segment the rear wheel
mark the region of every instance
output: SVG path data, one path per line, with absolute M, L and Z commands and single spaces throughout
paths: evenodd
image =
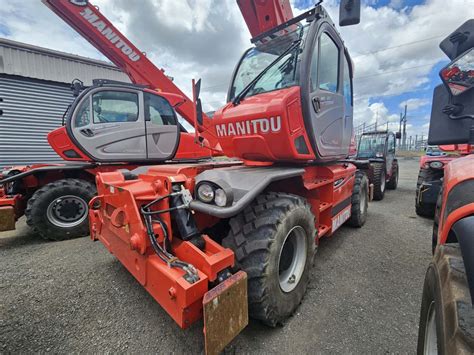
M 387 189 L 394 190 L 396 189 L 398 185 L 399 173 L 399 168 L 398 163 L 394 163 L 393 168 L 392 174 L 387 184 Z
M 443 245 L 437 249 L 433 260 L 428 269 L 425 279 L 421 307 L 417 354 L 474 354 L 474 312 L 472 307 L 466 275 L 459 245 Z
M 386 186 L 386 182 L 385 165 L 380 163 L 374 163 L 373 166 L 373 173 L 374 195 L 374 200 L 382 200 L 384 197 Z
M 437 171 L 432 169 L 428 169 L 420 168 L 417 182 L 416 193 L 416 197 L 415 206 L 417 215 L 424 217 L 428 217 L 432 218 L 435 213 L 435 204 L 429 204 L 423 203 L 420 196 L 421 190 L 421 186 L 424 182 L 428 182 L 441 179 L 443 176 L 443 170 Z
M 369 199 L 368 190 L 369 182 L 368 184 L 368 179 L 365 173 L 361 171 L 356 171 L 355 179 L 351 201 L 351 216 L 347 223 L 352 226 L 357 227 L 361 227 L 365 224 L 367 217 L 368 203 Z
M 95 194 L 96 190 L 95 186 L 86 181 L 78 179 L 63 179 L 48 184 L 36 191 L 28 201 L 27 208 L 25 212 L 28 224 L 43 238 L 49 240 L 63 240 L 89 235 L 88 212 L 88 203 Z
M 300 303 L 306 291 L 315 250 L 315 239 L 316 233 L 314 216 L 309 205 L 304 198 L 290 194 L 269 192 L 260 196 L 240 214 L 230 220 L 230 230 L 228 235 L 223 241 L 223 245 L 233 250 L 236 258 L 236 268 L 243 270 L 248 274 L 248 292 L 249 314 L 252 318 L 257 319 L 270 326 L 281 324 L 292 315 Z

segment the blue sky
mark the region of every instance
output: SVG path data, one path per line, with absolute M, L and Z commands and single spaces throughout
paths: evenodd
M 447 58 L 438 48 L 439 42 L 465 21 L 474 16 L 474 0 L 363 0 L 362 16 L 360 25 L 339 29 L 355 65 L 354 91 L 355 95 L 354 116 L 356 125 L 375 122 L 382 123 L 389 122 L 391 129 L 398 129 L 399 114 L 403 109 L 404 103 L 408 103 L 408 134 L 426 134 L 428 130 L 432 91 L 439 82 L 438 72 L 447 62 Z M 250 35 L 234 0 L 140 0 L 140 6 L 130 6 L 130 0 L 91 0 L 125 35 L 159 67 L 165 69 L 167 74 L 175 78 L 175 83 L 189 95 L 191 78 L 203 78 L 203 101 L 205 110 L 213 110 L 224 104 L 230 77 L 236 63 L 245 49 L 250 46 Z M 98 59 L 105 59 L 101 54 L 40 2 L 35 0 L 12 1 L 0 0 L 0 36 L 35 45 Z M 295 15 L 313 6 L 316 0 L 290 0 Z M 324 4 L 336 24 L 338 15 L 337 0 L 325 0 Z

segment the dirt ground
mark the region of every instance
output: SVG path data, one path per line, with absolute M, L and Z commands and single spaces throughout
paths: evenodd
M 239 353 L 385 353 L 414 353 L 416 348 L 419 311 L 424 274 L 431 257 L 431 221 L 416 216 L 414 208 L 415 187 L 418 167 L 417 159 L 401 161 L 399 190 L 387 192 L 384 201 L 370 203 L 368 221 L 362 229 L 342 228 L 332 238 L 321 241 L 308 291 L 296 314 L 282 327 L 270 329 L 253 320 L 225 351 Z M 183 332 L 127 271 L 102 245 L 83 238 L 61 242 L 45 242 L 36 237 L 21 220 L 15 233 L 0 233 L 0 352 L 83 352 L 200 353 L 203 347 L 202 326 L 200 322 Z

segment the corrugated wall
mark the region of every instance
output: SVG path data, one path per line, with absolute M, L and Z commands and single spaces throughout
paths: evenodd
M 46 49 L 0 38 L 0 73 L 63 83 L 69 83 L 76 78 L 82 80 L 86 86 L 92 85 L 92 79 L 106 79 L 130 82 L 129 77 L 112 64 Z
M 23 165 L 35 163 L 63 162 L 61 158 L 51 149 L 46 138 L 48 133 L 61 125 L 63 115 L 67 107 L 73 100 L 72 92 L 67 84 L 51 83 L 19 77 L 0 75 L 0 131 L 0 167 L 15 165 Z

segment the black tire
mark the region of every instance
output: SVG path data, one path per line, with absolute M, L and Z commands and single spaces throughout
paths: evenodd
M 236 268 L 246 271 L 248 278 L 248 293 L 249 315 L 272 327 L 281 324 L 292 315 L 301 302 L 306 291 L 316 247 L 315 242 L 316 233 L 315 218 L 308 203 L 301 197 L 285 193 L 278 193 L 270 192 L 261 195 L 248 207 L 241 213 L 230 220 L 230 230 L 228 235 L 223 241 L 223 245 L 233 250 L 236 258 Z M 283 257 L 287 251 L 287 237 L 293 236 L 292 231 L 305 231 L 300 240 L 304 242 L 306 253 L 306 257 L 300 265 L 302 272 L 293 289 L 287 292 L 283 291 L 280 281 L 281 267 L 280 261 L 286 262 Z
M 376 200 L 382 200 L 384 197 L 386 185 L 385 165 L 381 163 L 373 163 L 373 176 L 374 194 L 373 199 Z
M 460 249 L 458 244 L 451 244 L 438 247 L 434 257 L 427 271 L 424 284 L 420 317 L 417 353 L 421 355 L 426 353 L 430 345 L 434 348 L 436 343 L 438 354 L 474 354 L 474 315 L 464 266 Z
M 416 194 L 416 199 L 415 204 L 416 214 L 423 217 L 433 218 L 435 211 L 435 204 L 430 204 L 422 203 L 419 199 L 420 191 L 422 183 L 441 179 L 443 176 L 443 170 L 437 171 L 432 169 L 428 169 L 420 168 L 418 177 L 417 181 Z
M 351 216 L 347 223 L 349 225 L 355 227 L 362 227 L 365 223 L 367 218 L 367 214 L 369 197 L 369 182 L 367 176 L 364 172 L 358 170 L 356 172 L 351 201 Z
M 89 202 L 96 193 L 96 187 L 89 182 L 79 179 L 63 179 L 48 184 L 37 190 L 28 201 L 25 213 L 27 220 L 27 224 L 33 228 L 43 239 L 56 241 L 65 240 L 88 235 L 89 233 L 88 213 L 87 206 Z M 61 198 L 66 198 L 66 205 L 57 205 Z M 63 216 L 64 220 L 60 219 Z
M 387 184 L 387 189 L 394 190 L 396 190 L 398 185 L 399 175 L 399 166 L 397 162 L 394 162 L 392 170 L 392 174 Z
M 443 186 L 440 190 L 437 200 L 434 217 L 432 236 L 432 252 L 434 255 L 438 242 L 438 232 L 440 216 L 442 206 Z

